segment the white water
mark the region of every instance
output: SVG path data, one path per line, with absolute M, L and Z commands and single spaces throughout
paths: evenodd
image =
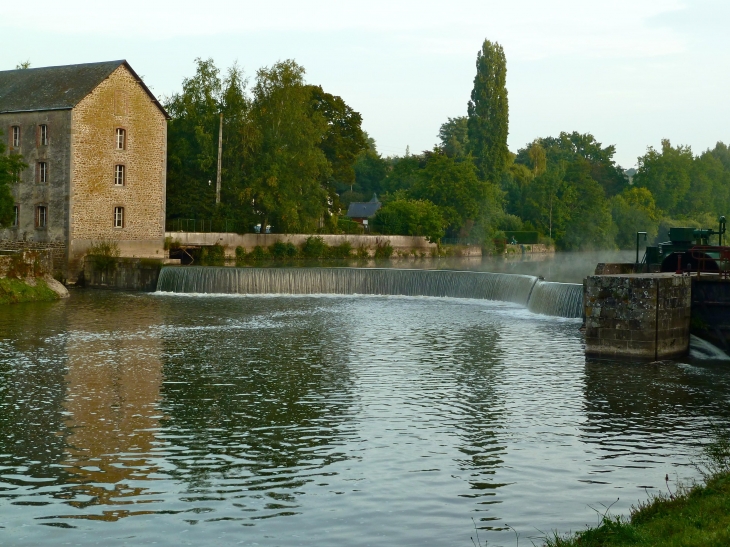
M 583 316 L 582 285 L 576 284 L 547 282 L 533 276 L 525 275 L 466 271 L 359 268 L 231 268 L 209 267 L 166 267 L 161 270 L 157 290 L 163 292 L 221 294 L 345 294 L 426 296 L 483 299 L 510 302 L 521 305 L 538 314 L 575 318 Z

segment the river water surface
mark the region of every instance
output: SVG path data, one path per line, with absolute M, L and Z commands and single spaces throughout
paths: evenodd
M 730 415 L 730 374 L 725 364 L 706 362 L 637 365 L 585 361 L 579 320 L 534 315 L 514 304 L 466 299 L 338 296 L 266 297 L 161 295 L 76 291 L 66 303 L 13 305 L 0 312 L 0 545 L 156 545 L 468 546 L 476 524 L 489 545 L 516 545 L 515 529 L 523 546 L 553 529 L 563 532 L 594 523 L 603 503 L 619 514 L 669 482 L 696 476 L 689 463 L 708 436 L 712 422 L 724 422 Z

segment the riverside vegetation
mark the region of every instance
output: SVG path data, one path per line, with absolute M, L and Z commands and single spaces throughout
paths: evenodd
M 674 547 L 724 547 L 730 544 L 730 431 L 716 428 L 716 440 L 704 447 L 702 456 L 695 466 L 702 476 L 702 483 L 686 486 L 681 485 L 673 493 L 669 486 L 669 477 L 665 477 L 668 493 L 651 496 L 647 501 L 634 506 L 629 518 L 610 515 L 607 510 L 602 516 L 598 526 L 570 535 L 561 536 L 557 534 L 545 541 L 546 547 L 647 547 L 651 546 Z
M 16 253 L 7 257 L 1 257 L 5 260 L 0 265 L 0 305 L 28 302 L 45 301 L 54 301 L 69 295 L 60 283 L 44 273 L 37 255 Z
M 438 142 L 430 151 L 385 157 L 378 152 L 376 144 L 362 129 L 362 117 L 344 99 L 305 81 L 305 68 L 290 60 L 257 70 L 250 89 L 242 70 L 235 64 L 223 76 L 212 59 L 198 59 L 196 73 L 183 81 L 182 89 L 164 102 L 172 118 L 169 125 L 167 210 L 169 219 L 205 219 L 207 224 L 230 228 L 223 220 L 236 224 L 234 231 L 253 232 L 255 225 L 270 226 L 273 233 L 355 233 L 363 228 L 343 217 L 349 203 L 379 197 L 383 207 L 370 222 L 371 233 L 426 236 L 434 243 L 444 237 L 481 245 L 488 251 L 509 232 L 539 232 L 539 243 L 554 244 L 558 250 L 633 248 L 636 231 L 648 231 L 650 241 L 664 241 L 671 226 L 715 227 L 718 215 L 730 212 L 730 151 L 722 142 L 696 156 L 690 148 L 664 140 L 637 159 L 637 168 L 625 169 L 615 162 L 616 146 L 603 144 L 593 134 L 567 130 L 556 135 L 539 137 L 513 152 L 507 146 L 509 118 L 506 56 L 500 44 L 486 40 L 477 54 L 474 85 L 463 115 L 448 118 L 437 133 Z M 224 117 L 221 204 L 215 204 L 215 186 L 218 131 L 221 111 Z

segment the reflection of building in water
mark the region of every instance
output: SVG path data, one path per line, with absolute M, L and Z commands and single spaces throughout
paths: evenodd
M 144 480 L 154 470 L 147 461 L 154 443 L 159 419 L 157 406 L 162 378 L 161 343 L 149 328 L 160 321 L 153 310 L 127 309 L 97 309 L 88 311 L 97 321 L 84 316 L 86 310 L 79 308 L 70 320 L 69 331 L 74 333 L 67 345 L 67 396 L 64 407 L 67 413 L 67 452 L 64 464 L 74 478 L 69 481 L 84 484 L 77 491 L 95 497 L 91 502 L 70 502 L 76 506 L 125 504 L 124 497 L 140 495 L 145 488 L 133 486 L 135 481 Z M 105 511 L 103 516 L 88 517 L 113 520 L 131 513 L 125 511 Z M 113 326 L 110 330 L 90 330 L 96 325 Z

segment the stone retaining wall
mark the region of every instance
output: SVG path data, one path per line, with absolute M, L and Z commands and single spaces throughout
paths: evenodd
M 101 269 L 97 268 L 93 257 L 86 256 L 84 262 L 83 277 L 84 287 L 155 292 L 160 270 L 165 260 L 139 258 L 116 258 L 112 266 Z
M 599 357 L 624 357 L 645 360 L 655 360 L 682 356 L 688 353 L 691 309 L 691 281 L 689 277 L 666 273 L 662 274 L 640 274 L 589 276 L 584 283 L 584 300 L 586 323 L 586 354 Z

